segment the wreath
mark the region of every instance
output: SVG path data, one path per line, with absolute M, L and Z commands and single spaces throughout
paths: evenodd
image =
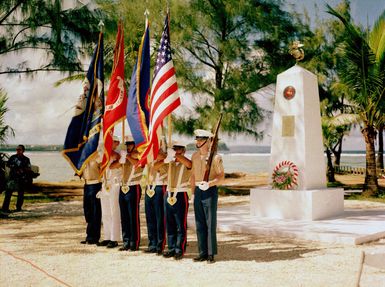
M 294 189 L 297 185 L 298 169 L 296 165 L 293 162 L 289 161 L 282 161 L 275 167 L 272 176 L 272 187 L 277 189 L 284 190 Z

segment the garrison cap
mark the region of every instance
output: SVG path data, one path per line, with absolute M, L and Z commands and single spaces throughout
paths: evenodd
M 201 129 L 197 129 L 194 131 L 195 137 L 196 139 L 203 138 L 209 138 L 214 136 L 211 132 L 206 130 Z
M 118 136 L 113 136 L 113 141 L 117 141 L 120 142 L 120 137 Z
M 186 144 L 182 143 L 184 142 L 178 141 L 173 141 L 172 144 L 172 148 L 180 147 L 185 148 L 186 148 Z
M 124 137 L 125 143 L 126 144 L 134 143 L 135 145 L 135 142 L 132 136 L 130 135 Z

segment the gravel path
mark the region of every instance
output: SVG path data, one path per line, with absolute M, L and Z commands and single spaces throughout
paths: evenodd
M 142 229 L 141 252 L 120 252 L 100 247 L 78 244 L 84 238 L 85 224 L 80 201 L 26 205 L 26 211 L 11 214 L 8 219 L 0 219 L 0 286 L 168 286 L 312 286 L 354 286 L 359 266 L 360 251 L 385 251 L 385 239 L 360 246 L 329 245 L 320 243 L 223 232 L 218 233 L 219 251 L 216 264 L 194 263 L 191 259 L 197 255 L 197 245 L 195 232 L 189 228 L 187 254 L 181 262 L 142 252 L 146 246 L 146 232 L 143 208 L 141 221 Z M 362 287 L 385 286 L 385 271 L 365 266 L 361 282 Z M 220 199 L 220 205 L 243 203 L 242 197 L 225 197 Z M 350 201 L 350 205 L 356 208 L 379 208 L 378 204 Z

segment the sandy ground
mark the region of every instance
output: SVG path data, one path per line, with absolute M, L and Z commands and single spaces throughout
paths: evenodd
M 142 207 L 141 227 L 142 233 L 141 250 L 137 252 L 121 252 L 92 245 L 83 245 L 79 243 L 85 236 L 85 226 L 81 200 L 67 202 L 39 203 L 26 205 L 22 213 L 12 213 L 8 219 L 0 219 L 0 286 L 187 286 L 345 286 L 355 286 L 356 277 L 358 272 L 361 251 L 385 251 L 385 239 L 360 246 L 346 246 L 253 235 L 219 232 L 219 252 L 216 263 L 210 265 L 205 262 L 196 263 L 191 260 L 197 255 L 197 245 L 195 231 L 189 228 L 187 253 L 182 261 L 167 259 L 151 254 L 146 254 L 142 251 L 146 248 L 146 230 Z M 364 265 L 361 286 L 385 286 L 385 271 Z M 385 205 L 380 203 L 348 201 L 349 208 L 381 208 L 385 211 Z M 230 197 L 220 197 L 220 205 L 244 203 L 249 197 Z M 189 212 L 193 212 L 191 205 Z

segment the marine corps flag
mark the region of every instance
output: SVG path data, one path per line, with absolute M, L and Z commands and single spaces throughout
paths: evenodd
M 149 109 L 148 105 L 150 88 L 150 40 L 148 24 L 146 22 L 146 28 L 139 48 L 137 60 L 132 73 L 128 97 L 127 112 L 127 120 L 137 148 L 140 154 L 143 151 L 144 147 L 143 145 L 147 142 L 149 119 Z
M 96 155 L 101 127 L 101 121 L 104 109 L 104 94 L 103 53 L 103 34 L 100 32 L 98 43 L 96 47 L 85 79 L 83 82 L 83 93 L 79 98 L 78 102 L 75 107 L 75 113 L 69 125 L 66 136 L 62 153 L 67 160 L 78 175 L 81 175 L 87 163 L 92 157 Z
M 109 88 L 106 101 L 105 112 L 103 118 L 103 128 L 104 150 L 101 172 L 102 174 L 109 163 L 112 150 L 114 127 L 116 123 L 124 119 L 126 113 L 127 99 L 124 78 L 124 36 L 122 24 L 119 22 L 118 30 L 114 52 L 114 60 L 112 74 Z

